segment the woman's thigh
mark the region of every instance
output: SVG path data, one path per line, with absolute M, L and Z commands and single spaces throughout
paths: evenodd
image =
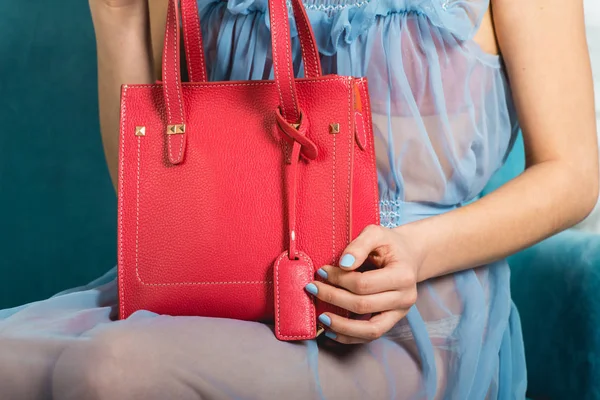
M 272 399 L 284 396 L 288 399 L 396 399 L 411 398 L 421 390 L 421 376 L 419 362 L 401 345 L 386 338 L 364 346 L 348 347 L 320 347 L 313 341 L 298 343 L 287 343 L 276 340 L 270 328 L 262 324 L 222 319 L 158 316 L 147 313 L 138 313 L 127 320 L 104 325 L 91 331 L 61 354 L 54 371 L 52 386 L 55 399 L 234 399 Z

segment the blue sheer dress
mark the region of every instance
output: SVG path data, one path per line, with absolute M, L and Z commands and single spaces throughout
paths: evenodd
M 141 311 L 125 321 L 112 321 L 116 307 L 115 269 L 86 286 L 61 293 L 47 300 L 0 312 L 0 399 L 299 399 L 523 399 L 527 380 L 519 316 L 511 299 L 508 263 L 502 261 L 421 283 L 418 300 L 405 319 L 381 339 L 367 345 L 343 349 L 326 349 L 311 341 L 300 343 L 278 343 L 268 326 L 256 323 L 206 318 L 161 316 Z M 473 40 L 490 0 L 308 0 L 305 4 L 316 36 L 325 72 L 368 77 L 375 130 L 382 224 L 392 227 L 443 213 L 475 200 L 492 174 L 502 165 L 519 128 L 501 58 L 483 52 Z M 210 80 L 268 79 L 273 76 L 266 0 L 199 0 Z M 302 69 L 295 27 L 292 22 L 296 69 Z

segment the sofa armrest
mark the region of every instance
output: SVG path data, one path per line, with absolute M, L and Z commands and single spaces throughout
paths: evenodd
M 509 258 L 511 270 L 511 290 L 522 320 L 528 371 L 528 395 L 533 398 L 600 398 L 600 291 L 600 235 L 573 230 L 568 230 Z

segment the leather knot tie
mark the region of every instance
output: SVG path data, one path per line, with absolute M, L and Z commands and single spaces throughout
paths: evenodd
M 300 119 L 298 124 L 291 124 L 282 116 L 279 107 L 276 112 L 277 123 L 280 130 L 293 142 L 297 142 L 301 147 L 301 155 L 308 160 L 312 160 L 316 159 L 318 155 L 318 151 L 317 147 L 306 135 L 308 128 L 308 120 L 304 117 L 302 112 L 300 112 Z

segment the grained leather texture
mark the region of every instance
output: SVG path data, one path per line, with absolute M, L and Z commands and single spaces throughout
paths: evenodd
M 260 321 L 275 321 L 274 265 L 282 253 L 305 254 L 312 262 L 313 273 L 324 264 L 336 264 L 343 249 L 368 224 L 379 223 L 377 182 L 371 121 L 365 118 L 366 147 L 364 151 L 357 145 L 355 123 L 357 103 L 355 91 L 360 87 L 362 112 L 370 117 L 366 80 L 333 75 L 295 80 L 285 57 L 275 81 L 181 83 L 178 61 L 170 57 L 163 60 L 164 83 L 152 85 L 123 85 L 121 99 L 119 186 L 118 259 L 120 318 L 125 318 L 140 309 L 171 315 L 194 315 Z M 306 282 L 306 266 L 294 271 L 284 271 L 290 263 L 279 264 L 279 287 L 301 302 L 283 301 L 278 306 L 280 338 L 312 338 L 316 330 L 316 314 L 308 317 L 312 322 L 311 334 L 300 329 L 307 317 L 305 299 L 312 301 L 297 282 Z M 277 114 L 285 109 L 281 91 L 288 85 L 292 85 L 292 108 L 300 110 L 306 120 L 296 134 L 282 129 Z M 167 31 L 177 32 L 177 1 L 171 0 Z M 185 134 L 166 135 L 166 126 L 180 121 L 186 124 Z M 345 312 L 328 304 L 317 302 L 317 312 Z M 279 48 L 289 41 L 289 32 L 280 32 Z M 185 147 L 185 156 L 175 155 L 174 143 Z M 177 39 L 165 36 L 166 45 L 180 47 Z M 145 136 L 135 136 L 136 126 L 145 126 Z M 339 134 L 330 133 L 330 124 L 339 124 Z M 315 146 L 300 158 L 301 147 Z
M 313 263 L 307 255 L 301 252 L 296 252 L 296 259 L 290 261 L 287 251 L 280 255 L 274 265 L 274 307 L 275 333 L 277 338 L 281 340 L 301 340 L 314 338 L 316 332 L 315 323 L 315 306 L 311 297 L 303 288 L 313 280 L 315 269 Z

